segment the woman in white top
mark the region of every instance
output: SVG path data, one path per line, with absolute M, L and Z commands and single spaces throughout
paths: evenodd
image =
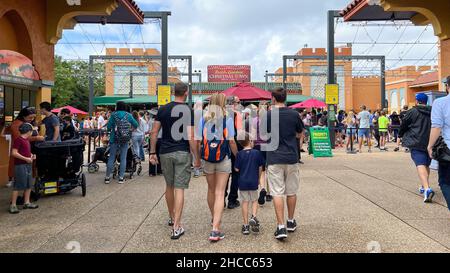
M 355 115 L 353 111 L 350 111 L 347 116 L 343 121 L 344 126 L 346 126 L 347 143 L 346 144 L 347 151 L 351 151 L 350 150 L 351 141 L 353 141 L 355 144 L 356 128 L 357 123 Z
M 132 132 L 132 140 L 133 150 L 136 156 L 140 159 L 144 158 L 145 160 L 145 155 L 140 153 L 143 153 L 143 149 L 144 139 L 146 131 L 147 126 L 137 111 L 133 111 L 133 118 L 137 121 L 138 121 L 139 126 Z

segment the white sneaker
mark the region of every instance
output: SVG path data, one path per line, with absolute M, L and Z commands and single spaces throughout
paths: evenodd
M 119 184 L 124 184 L 125 181 L 124 178 L 119 178 L 118 183 Z
M 104 181 L 105 184 L 110 184 L 110 178 L 106 177 Z
M 5 186 L 8 188 L 12 188 L 14 183 L 13 181 L 9 181 Z

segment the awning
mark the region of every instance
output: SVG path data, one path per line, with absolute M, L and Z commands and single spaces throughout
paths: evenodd
M 154 96 L 138 96 L 131 98 L 122 99 L 119 101 L 123 101 L 127 104 L 157 104 L 158 100 L 156 95 L 152 95 Z M 210 96 L 211 95 L 192 95 L 192 100 L 194 103 L 198 101 L 203 101 L 207 100 Z M 171 100 L 173 101 L 175 96 L 171 96 Z
M 287 103 L 297 103 L 305 101 L 310 99 L 314 99 L 322 101 L 324 100 L 323 98 L 319 98 L 310 96 L 300 95 L 288 95 L 287 99 Z
M 100 97 L 95 97 L 94 99 L 94 103 L 92 103 L 96 106 L 111 106 L 116 104 L 117 102 L 118 101 L 123 100 L 128 98 L 128 97 L 110 96 L 104 96 Z
M 345 21 L 392 21 L 411 20 L 418 13 L 411 11 L 401 11 L 389 12 L 384 10 L 382 6 L 378 5 L 380 1 L 368 0 L 354 0 L 343 10 L 341 12 L 341 16 L 343 16 Z
M 95 16 L 89 15 L 77 16 L 73 19 L 79 23 L 92 23 L 99 24 L 103 23 L 112 24 L 144 24 L 144 14 L 133 0 L 117 0 L 118 4 L 119 4 L 118 8 L 113 11 L 110 16 Z

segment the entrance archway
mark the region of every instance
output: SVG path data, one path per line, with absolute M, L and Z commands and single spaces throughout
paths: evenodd
M 0 49 L 14 51 L 20 53 L 33 60 L 33 51 L 31 39 L 27 28 L 25 23 L 19 13 L 14 10 L 10 10 L 3 15 L 0 19 L 0 33 L 2 33 L 2 39 L 0 39 Z

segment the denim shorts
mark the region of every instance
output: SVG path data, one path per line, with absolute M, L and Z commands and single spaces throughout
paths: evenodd
M 419 150 L 413 149 L 411 151 L 411 157 L 414 162 L 416 166 L 424 166 L 429 167 L 431 164 L 432 159 L 430 158 L 428 152 Z
M 33 181 L 32 174 L 32 165 L 30 164 L 21 164 L 19 165 L 15 165 L 15 171 L 14 184 L 13 186 L 15 191 L 17 191 L 28 190 L 32 188 L 33 184 L 32 179 Z
M 362 137 L 365 136 L 366 138 L 370 138 L 370 129 L 368 128 L 360 128 L 358 131 L 358 137 Z

